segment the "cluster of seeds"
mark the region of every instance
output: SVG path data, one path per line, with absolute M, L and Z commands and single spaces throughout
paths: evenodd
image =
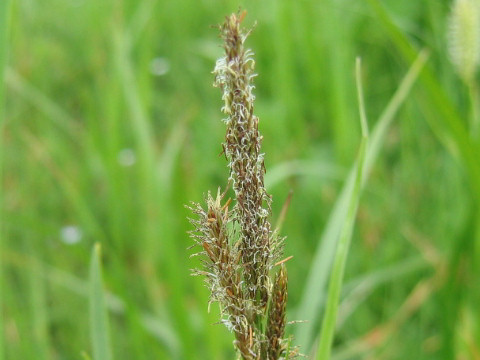
M 264 188 L 264 156 L 261 152 L 261 136 L 258 130 L 258 118 L 253 114 L 255 98 L 253 94 L 254 63 L 252 51 L 244 49 L 244 43 L 249 33 L 240 28 L 245 12 L 230 15 L 219 28 L 224 44 L 225 56 L 218 60 L 215 67 L 215 85 L 223 91 L 224 105 L 221 110 L 228 116 L 224 119 L 227 128 L 225 141 L 222 145 L 230 170 L 229 183 L 234 192 L 235 199 L 224 201 L 227 190 L 222 194 L 219 189 L 215 198 L 208 192 L 206 199 L 206 208 L 194 203 L 190 208 L 195 216 L 191 221 L 194 227 L 191 236 L 201 250 L 197 255 L 203 255 L 204 269 L 194 271 L 198 275 L 205 275 L 211 294 L 210 303 L 217 301 L 220 305 L 223 323 L 235 334 L 235 345 L 243 360 L 282 360 L 286 354 L 286 340 L 284 336 L 287 293 L 287 273 L 283 262 L 272 282 L 271 273 L 281 254 L 283 239 L 271 230 L 270 218 L 271 214 L 271 198 Z
M 266 304 L 269 285 L 268 271 L 271 267 L 273 255 L 271 251 L 271 230 L 268 218 L 270 214 L 270 198 L 267 194 L 264 187 L 264 155 L 260 152 L 262 139 L 258 130 L 258 118 L 253 114 L 254 106 L 254 100 L 252 80 L 255 75 L 253 71 L 254 64 L 253 53 L 249 50 L 244 50 L 243 45 L 247 35 L 243 35 L 239 28 L 241 19 L 235 15 L 229 17 L 221 28 L 221 33 L 224 40 L 225 56 L 218 60 L 214 71 L 215 77 L 215 86 L 222 88 L 225 104 L 222 109 L 227 116 L 224 120 L 227 127 L 226 137 L 223 146 L 226 157 L 229 162 L 230 174 L 230 180 L 235 191 L 236 203 L 235 213 L 242 231 L 240 246 L 243 262 L 245 266 L 245 279 L 249 287 L 250 297 L 257 300 L 259 306 L 263 308 Z

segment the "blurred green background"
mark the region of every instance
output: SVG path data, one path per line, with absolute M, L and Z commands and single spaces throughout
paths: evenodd
M 143 0 L 2 0 L 0 7 L 0 69 L 4 69 L 4 91 L 0 93 L 1 236 L 0 249 L 1 308 L 0 359 L 82 359 L 92 355 L 88 306 L 90 253 L 95 242 L 101 243 L 104 283 L 114 359 L 235 359 L 231 334 L 218 322 L 218 307 L 215 303 L 207 313 L 208 293 L 201 278 L 190 276 L 190 269 L 200 266 L 198 258 L 191 259 L 188 212 L 183 206 L 226 184 L 228 172 L 220 144 L 224 136 L 220 91 L 212 87 L 214 61 L 223 54 L 217 29 L 211 28 L 240 7 L 247 10 L 246 27 L 258 22 L 246 45 L 256 52 L 256 109 L 266 155 L 266 185 L 273 198 L 274 224 L 291 188 L 294 196 L 282 231 L 287 237 L 285 255 L 295 257 L 288 262 L 289 278 L 288 320 L 309 320 L 286 328 L 307 355 L 320 335 L 323 301 L 319 301 L 315 312 L 298 319 L 306 302 L 321 296 L 306 289 L 306 278 L 326 275 L 310 273 L 323 230 L 358 150 L 360 131 L 354 72 L 355 56 L 362 57 L 365 100 L 370 128 L 374 126 L 422 47 L 430 50 L 429 61 L 383 139 L 384 143 L 362 195 L 346 271 L 333 359 L 480 359 L 479 263 L 480 145 L 469 133 L 470 100 L 467 88 L 457 76 L 447 54 L 446 27 L 450 1 L 347 0 L 179 1 Z

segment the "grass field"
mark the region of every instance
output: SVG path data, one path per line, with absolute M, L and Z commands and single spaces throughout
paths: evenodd
M 240 7 L 248 11 L 245 26 L 257 25 L 246 43 L 256 54 L 256 108 L 265 156 L 267 190 L 273 195 L 274 224 L 291 189 L 294 194 L 281 232 L 287 236 L 285 256 L 294 255 L 288 263 L 289 287 L 288 320 L 308 321 L 286 326 L 301 352 L 316 358 L 336 244 L 345 221 L 351 180 L 362 136 L 355 78 L 355 57 L 362 58 L 362 80 L 370 137 L 365 160 L 365 175 L 341 290 L 331 359 L 480 359 L 480 138 L 476 124 L 478 98 L 474 79 L 468 84 L 458 75 L 448 56 L 447 21 L 451 2 L 434 0 L 416 1 L 378 0 L 350 1 L 188 1 L 1 0 L 0 5 L 0 135 L 0 360 L 146 359 L 235 359 L 232 335 L 220 324 L 218 306 L 214 303 L 207 313 L 208 291 L 201 278 L 189 275 L 199 264 L 186 231 L 191 230 L 185 205 L 226 184 L 228 174 L 225 159 L 219 155 L 225 134 L 220 91 L 212 87 L 214 61 L 223 54 L 217 29 L 211 28 Z

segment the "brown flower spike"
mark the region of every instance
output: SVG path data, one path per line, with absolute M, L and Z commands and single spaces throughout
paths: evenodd
M 196 217 L 190 220 L 195 229 L 189 234 L 202 251 L 196 255 L 203 255 L 204 270 L 196 270 L 195 274 L 205 276 L 211 293 L 210 303 L 216 302 L 220 304 L 222 321 L 235 336 L 234 344 L 243 360 L 277 360 L 285 358 L 287 341 L 284 337 L 287 290 L 287 269 L 283 263 L 272 284 L 270 273 L 281 255 L 283 239 L 271 230 L 270 218 L 271 214 L 271 198 L 264 188 L 264 155 L 260 152 L 262 138 L 258 130 L 258 118 L 253 114 L 255 98 L 253 94 L 254 63 L 252 51 L 244 49 L 244 43 L 249 33 L 239 27 L 246 13 L 239 13 L 227 16 L 224 24 L 219 27 L 224 44 L 225 56 L 217 61 L 214 72 L 215 76 L 214 86 L 219 87 L 223 92 L 226 132 L 225 141 L 222 145 L 230 170 L 229 183 L 233 189 L 235 196 L 231 210 L 229 200 L 224 203 L 225 193 L 218 192 L 215 198 L 208 192 L 206 199 L 206 210 L 199 204 L 193 204 L 190 208 Z M 293 351 L 288 357 L 293 357 Z

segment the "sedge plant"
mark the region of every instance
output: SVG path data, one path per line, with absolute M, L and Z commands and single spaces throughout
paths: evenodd
M 264 186 L 264 155 L 261 151 L 262 138 L 258 129 L 259 119 L 254 114 L 253 80 L 255 76 L 253 52 L 243 46 L 250 32 L 243 29 L 241 23 L 246 13 L 240 12 L 229 15 L 219 28 L 226 56 L 218 59 L 214 71 L 215 79 L 214 86 L 219 87 L 223 93 L 226 133 L 225 140 L 222 145 L 230 172 L 226 188 L 214 196 L 208 192 L 205 205 L 193 203 L 190 207 L 194 215 L 191 221 L 194 227 L 190 234 L 194 241 L 202 250 L 196 254 L 203 257 L 204 268 L 194 271 L 198 275 L 203 275 L 211 292 L 210 303 L 218 302 L 221 312 L 221 321 L 235 336 L 234 344 L 242 360 L 275 360 L 295 357 L 296 350 L 289 347 L 289 340 L 285 338 L 287 287 L 288 280 L 285 262 L 281 258 L 284 238 L 273 230 L 270 222 L 272 201 Z M 225 199 L 229 188 L 233 188 L 234 198 Z

